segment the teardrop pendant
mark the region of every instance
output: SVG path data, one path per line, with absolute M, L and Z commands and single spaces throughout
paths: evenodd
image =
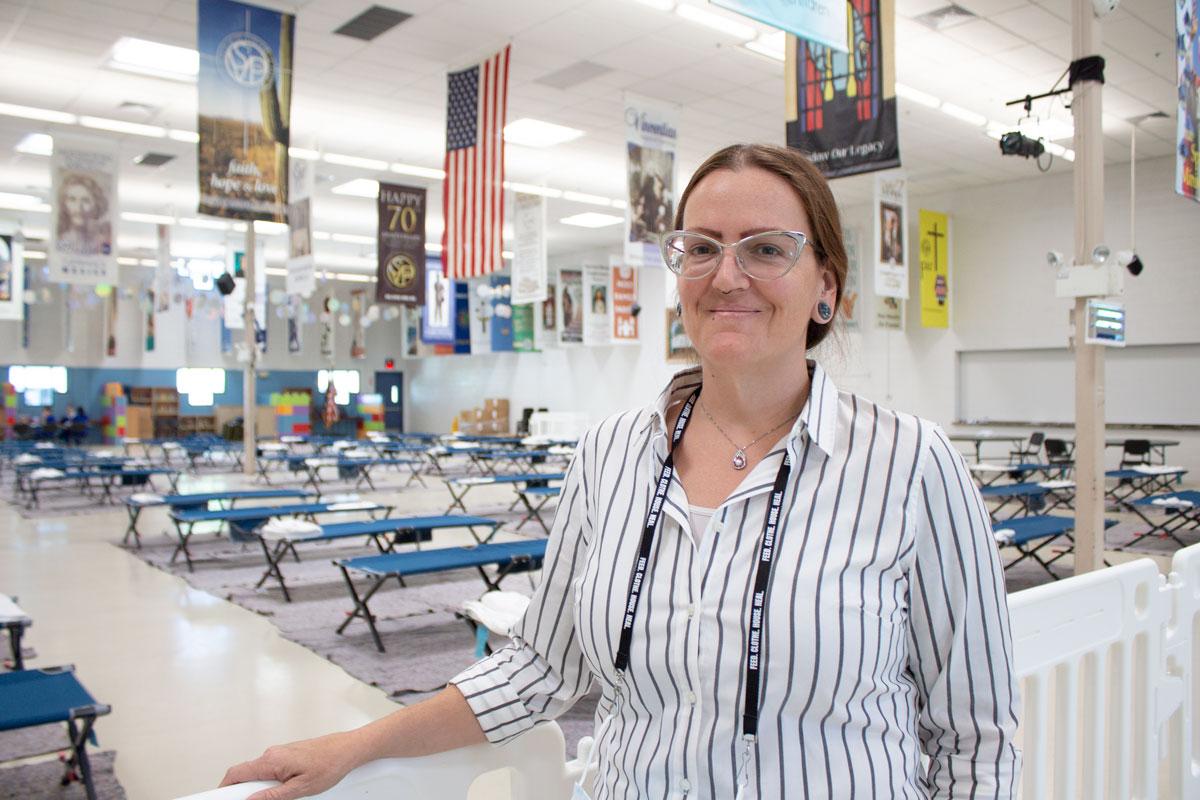
M 735 470 L 743 470 L 747 464 L 747 460 L 744 452 L 742 449 L 738 449 L 735 453 L 732 460 L 732 465 Z

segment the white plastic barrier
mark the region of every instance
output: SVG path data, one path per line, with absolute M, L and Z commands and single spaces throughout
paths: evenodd
M 567 800 L 586 760 L 586 748 L 590 748 L 590 739 L 582 740 L 579 761 L 565 762 L 565 744 L 561 730 L 554 722 L 537 726 L 503 746 L 485 744 L 422 758 L 379 760 L 353 771 L 334 788 L 313 797 L 319 800 L 402 800 L 406 798 L 438 798 L 442 800 L 465 800 L 472 786 L 481 776 L 499 771 L 508 772 L 510 792 L 507 796 L 514 800 Z M 259 781 L 227 787 L 189 796 L 178 800 L 242 800 L 255 792 L 277 784 Z
M 1017 593 L 1010 597 L 1015 666 L 1021 682 L 1020 744 L 1025 754 L 1020 793 L 1023 800 L 1071 798 L 1200 798 L 1200 756 L 1195 752 L 1197 712 L 1197 650 L 1200 646 L 1200 545 L 1177 552 L 1169 579 L 1164 579 L 1152 561 L 1140 560 Z
M 1018 740 L 1025 756 L 1019 794 L 1023 800 L 1155 800 L 1194 800 L 1200 797 L 1200 638 L 1200 544 L 1176 553 L 1169 578 L 1162 577 L 1153 561 L 1144 559 L 1015 593 L 1010 598 L 1014 659 L 1022 694 Z M 481 774 L 507 769 L 512 773 L 512 800 L 567 798 L 592 743 L 584 739 L 577 761 L 565 763 L 563 736 L 556 725 L 546 723 L 501 747 L 485 745 L 419 759 L 395 759 L 373 763 L 353 772 L 338 787 L 318 796 L 323 800 L 368 800 L 372 798 L 438 797 L 442 800 L 461 800 Z M 179 800 L 241 800 L 269 783 L 255 783 L 208 792 Z

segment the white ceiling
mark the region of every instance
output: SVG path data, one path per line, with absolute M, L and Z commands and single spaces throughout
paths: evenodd
M 709 153 L 734 141 L 783 142 L 783 64 L 740 47 L 739 40 L 630 0 L 383 0 L 414 17 L 368 44 L 331 32 L 372 4 L 366 0 L 298 0 L 293 4 L 261 3 L 297 13 L 292 145 L 440 168 L 444 146 L 445 74 L 512 42 L 509 118 L 532 117 L 586 130 L 584 138 L 549 149 L 508 146 L 508 179 L 618 198 L 624 186 L 623 90 L 679 104 L 681 180 Z M 195 130 L 195 86 L 118 72 L 102 67 L 115 40 L 126 35 L 194 48 L 196 0 L 0 0 L 0 101 Z M 1014 127 L 1023 111 L 1004 102 L 1051 88 L 1070 61 L 1070 0 L 957 0 L 979 18 L 936 33 L 912 18 L 945 5 L 947 0 L 896 0 L 897 81 Z M 1138 137 L 1138 158 L 1168 156 L 1173 150 L 1176 88 L 1172 4 L 1166 0 L 1127 0 L 1102 23 L 1107 74 L 1103 103 L 1106 161 L 1128 160 L 1130 120 L 1160 110 L 1169 118 L 1142 122 Z M 899 104 L 901 155 L 914 192 L 931 192 L 1036 176 L 1033 162 L 1000 156 L 996 142 L 977 128 L 902 98 Z M 197 200 L 194 144 L 113 133 L 128 160 L 120 181 L 122 210 L 193 217 Z M 371 236 L 375 226 L 373 201 L 330 195 L 329 187 L 353 177 L 384 177 L 366 170 L 322 163 L 313 224 L 319 230 Z M 0 116 L 0 191 L 46 193 L 49 183 L 48 158 L 15 154 L 13 146 L 28 132 L 63 133 L 64 127 Z M 596 207 L 554 199 L 549 206 L 551 253 L 619 245 L 620 226 L 589 231 L 557 224 L 558 218 Z M 563 91 L 535 83 L 535 79 L 583 59 L 609 67 L 612 71 Z M 123 254 L 153 254 L 153 232 L 150 224 L 123 222 L 120 243 Z M 371 246 L 319 242 L 318 255 L 342 255 L 346 268 L 366 271 Z M 858 202 L 870 196 L 869 176 L 834 181 L 840 202 Z M 440 238 L 440 186 L 434 181 L 391 176 L 431 187 L 429 240 Z M 174 247 L 220 243 L 226 233 L 179 229 Z M 176 154 L 176 160 L 161 168 L 135 167 L 131 157 L 148 150 Z M 35 231 L 49 227 L 45 214 L 0 211 L 0 216 L 19 216 Z M 1061 101 L 1038 103 L 1034 111 L 1070 121 Z M 149 110 L 121 108 L 123 103 L 144 104 Z M 1056 158 L 1053 173 L 1072 165 Z M 282 255 L 281 238 L 267 253 Z

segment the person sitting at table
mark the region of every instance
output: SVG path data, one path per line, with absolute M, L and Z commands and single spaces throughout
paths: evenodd
M 60 434 L 63 441 L 68 444 L 81 445 L 86 438 L 89 419 L 86 410 L 82 407 L 68 406 L 66 413 L 63 418 Z
M 37 431 L 36 438 L 40 440 L 48 440 L 53 438 L 58 428 L 58 422 L 50 406 L 42 408 L 41 415 L 36 427 Z

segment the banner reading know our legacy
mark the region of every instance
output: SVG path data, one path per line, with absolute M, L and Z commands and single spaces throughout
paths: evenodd
M 949 249 L 948 245 L 949 229 L 948 218 L 946 214 L 920 209 L 919 214 L 920 246 L 919 262 L 920 266 L 921 326 L 929 328 L 949 328 Z
M 677 109 L 664 103 L 627 94 L 623 97 L 626 135 L 628 196 L 626 208 L 624 262 L 632 266 L 662 266 L 659 243 L 659 234 L 673 229 L 676 197 L 676 151 L 678 142 Z
M 875 185 L 875 226 L 876 230 L 875 243 L 876 266 L 875 273 L 875 294 L 882 297 L 908 298 L 908 249 L 906 232 L 907 218 L 907 185 L 905 175 L 898 173 L 886 175 L 877 175 Z
M 1176 179 L 1175 186 L 1176 192 L 1183 196 L 1200 202 L 1200 0 L 1176 0 L 1176 53 L 1179 107 L 1177 113 Z
M 422 188 L 380 183 L 377 207 L 378 218 L 377 241 L 378 265 L 376 295 L 377 302 L 406 304 L 420 306 L 425 301 L 425 224 L 426 190 Z
M 294 16 L 229 0 L 201 0 L 198 4 L 197 39 L 200 65 L 198 79 L 198 174 L 200 194 L 199 212 L 228 218 L 284 221 L 288 192 L 288 158 L 294 29 Z
M 512 302 L 516 304 L 539 302 L 547 298 L 547 252 L 545 199 L 540 195 L 514 193 L 513 231 L 514 237 L 512 267 Z
M 894 0 L 848 0 L 849 53 L 842 52 L 792 36 L 787 37 L 785 72 L 786 88 L 786 137 L 788 146 L 803 151 L 826 176 L 832 178 L 900 166 L 894 83 Z
M 23 242 L 19 235 L 0 235 L 0 320 L 21 320 L 24 315 L 24 285 Z
M 72 142 L 57 135 L 51 163 L 53 201 L 48 261 L 50 282 L 115 285 L 117 281 L 117 265 L 114 235 L 119 217 L 117 203 L 117 153 L 111 146 Z

